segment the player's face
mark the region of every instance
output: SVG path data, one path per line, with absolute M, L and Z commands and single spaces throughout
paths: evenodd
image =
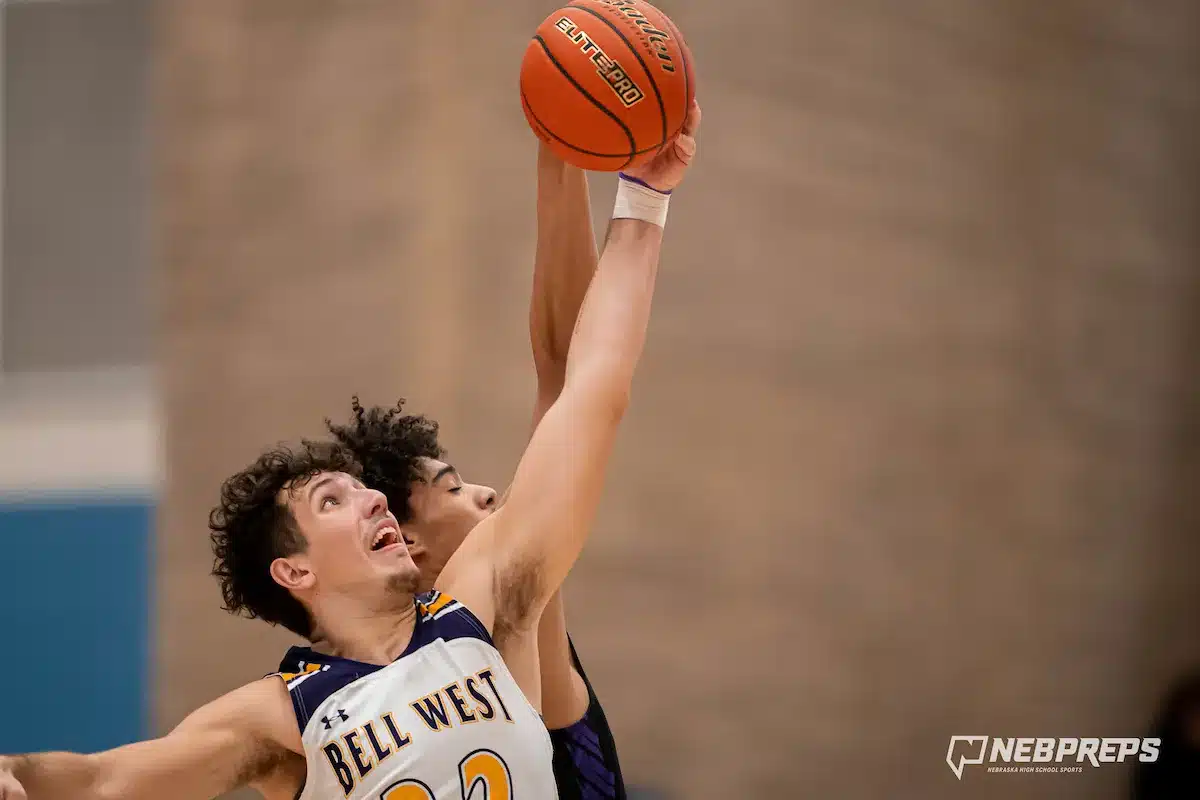
M 368 488 L 352 476 L 342 473 L 320 473 L 303 485 L 285 491 L 285 500 L 306 543 L 305 552 L 281 561 L 298 572 L 284 576 L 298 581 L 292 588 L 330 594 L 373 593 L 382 587 L 415 589 L 418 573 L 396 519 L 389 510 L 384 494 Z
M 422 465 L 423 479 L 413 484 L 410 502 L 411 518 L 404 524 L 404 532 L 414 559 L 421 569 L 422 589 L 430 588 L 446 563 L 462 543 L 473 528 L 495 510 L 497 503 L 496 492 L 489 487 L 464 482 L 453 466 L 437 460 L 425 459 Z

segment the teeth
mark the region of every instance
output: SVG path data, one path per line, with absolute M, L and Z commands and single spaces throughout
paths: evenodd
M 394 538 L 397 534 L 396 528 L 388 526 L 378 531 L 372 543 L 372 549 L 382 549 L 383 543 L 385 542 L 390 538 Z

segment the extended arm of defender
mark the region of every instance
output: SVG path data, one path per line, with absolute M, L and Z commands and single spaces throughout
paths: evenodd
M 537 196 L 537 243 L 529 321 L 531 342 L 537 377 L 537 393 L 532 425 L 535 430 L 548 409 L 558 398 L 564 385 L 571 337 L 589 284 L 596 269 L 598 256 L 592 224 L 586 172 L 557 159 L 545 144 L 539 142 Z M 540 666 L 541 709 L 546 725 L 552 729 L 565 727 L 579 720 L 587 711 L 589 700 L 588 688 L 572 663 L 562 592 L 557 590 L 550 598 L 538 624 L 538 646 Z
M 283 683 L 275 677 L 240 688 L 195 711 L 167 736 L 91 755 L 68 753 L 48 753 L 0 758 L 0 800 L 149 800 L 191 800 L 205 800 L 250 783 L 291 749 L 302 746 Z
M 596 269 L 598 257 L 591 219 L 587 177 L 584 171 L 566 164 L 553 155 L 545 144 L 540 144 L 538 155 L 537 206 L 537 241 L 529 322 L 531 343 L 538 382 L 538 400 L 534 418 L 535 427 L 551 404 L 558 398 L 565 381 L 568 351 L 576 322 L 589 284 Z
M 526 625 L 537 619 L 579 555 L 598 506 L 607 465 L 619 425 L 627 406 L 634 372 L 644 346 L 663 230 L 645 221 L 614 219 L 599 265 L 589 287 L 571 341 L 563 390 L 536 428 L 516 472 L 506 504 L 475 528 L 443 571 L 437 585 L 465 602 L 495 631 Z

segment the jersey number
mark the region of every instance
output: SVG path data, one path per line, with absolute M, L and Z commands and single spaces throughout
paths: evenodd
M 512 800 L 511 775 L 506 764 L 498 754 L 490 750 L 480 749 L 468 754 L 459 764 L 461 800 Z M 406 779 L 392 785 L 380 795 L 380 800 L 438 800 L 427 785 L 415 779 Z

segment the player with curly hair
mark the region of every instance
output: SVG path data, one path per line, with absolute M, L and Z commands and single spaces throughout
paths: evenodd
M 548 799 L 557 796 L 547 727 L 521 688 L 539 685 L 537 625 L 585 543 L 602 491 L 604 475 L 644 344 L 669 192 L 680 183 L 694 155 L 699 112 L 694 107 L 681 135 L 633 175 L 622 179 L 613 221 L 571 339 L 562 391 L 538 422 L 513 478 L 505 504 L 479 521 L 438 574 L 434 592 L 419 597 L 421 573 L 384 494 L 363 484 L 353 456 L 339 445 L 304 444 L 299 450 L 274 449 L 228 480 L 210 520 L 218 575 L 228 610 L 289 628 L 314 643 L 312 661 L 241 687 L 198 709 L 166 736 L 96 754 L 48 753 L 0 758 L 0 800 L 141 800 L 209 798 L 242 786 L 260 786 L 292 753 L 305 756 L 307 772 L 301 800 L 338 797 L 356 800 Z
M 364 408 L 355 396 L 348 424 L 325 422 L 334 440 L 351 452 L 362 469 L 361 481 L 384 494 L 401 527 L 410 552 L 421 573 L 420 591 L 432 591 L 441 572 L 474 527 L 497 507 L 496 493 L 489 487 L 464 482 L 454 467 L 444 462 L 436 423 L 420 415 L 404 414 L 404 400 L 391 407 Z M 530 334 L 538 383 L 533 422 L 534 428 L 562 390 L 571 335 L 597 262 L 585 172 L 565 165 L 542 147 L 538 160 L 538 235 L 530 313 Z M 537 624 L 538 685 L 522 689 L 541 711 L 551 736 L 555 775 L 560 800 L 623 800 L 627 797 L 614 738 L 606 716 L 569 637 L 561 593 L 555 592 Z M 304 781 L 304 761 L 283 766 L 272 783 L 269 800 L 290 800 Z M 292 648 L 280 668 L 291 672 L 316 658 L 309 648 Z

